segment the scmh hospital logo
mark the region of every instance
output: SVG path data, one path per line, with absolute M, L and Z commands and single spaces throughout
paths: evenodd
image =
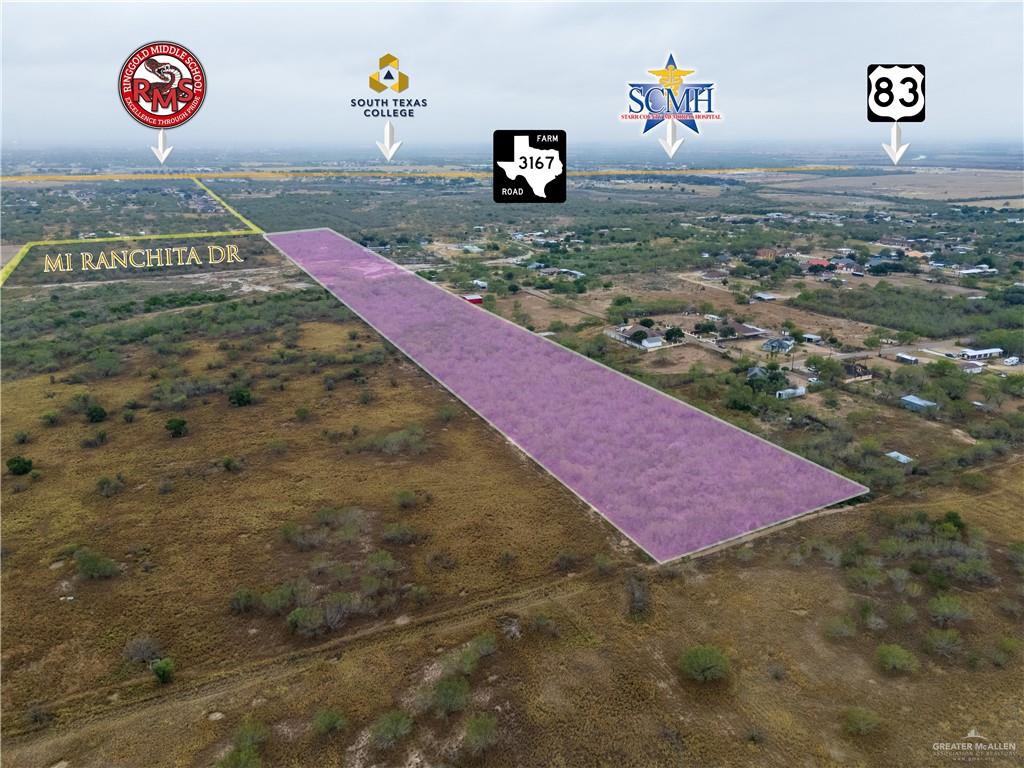
M 682 69 L 676 66 L 674 56 L 670 53 L 663 68 L 651 69 L 647 72 L 656 78 L 656 82 L 628 83 L 627 100 L 627 112 L 620 115 L 620 120 L 644 120 L 644 134 L 665 120 L 675 120 L 699 135 L 698 121 L 709 120 L 719 120 L 722 116 L 714 110 L 714 100 L 715 82 L 687 82 L 686 78 L 695 73 L 695 69 Z

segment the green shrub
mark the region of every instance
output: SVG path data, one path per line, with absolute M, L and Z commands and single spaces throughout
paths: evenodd
M 469 702 L 470 686 L 469 681 L 462 675 L 454 674 L 442 677 L 435 685 L 432 699 L 435 710 L 439 716 L 444 717 L 464 709 Z
M 1024 541 L 1019 541 L 1011 544 L 1008 549 L 1008 556 L 1011 562 L 1019 572 L 1024 572 Z
M 406 510 L 414 508 L 418 505 L 418 498 L 415 492 L 403 489 L 396 492 L 395 495 L 395 504 L 401 509 Z
M 576 569 L 578 565 L 578 558 L 575 554 L 568 552 L 559 552 L 552 564 L 553 569 L 557 572 L 562 574 L 566 574 Z
M 928 654 L 950 658 L 960 653 L 962 649 L 961 633 L 955 629 L 941 629 L 931 628 L 926 634 L 924 641 L 924 648 Z
M 998 579 L 988 558 L 984 556 L 969 557 L 969 558 L 956 564 L 953 569 L 953 577 L 958 581 L 973 585 L 991 585 L 996 583 Z
M 711 644 L 703 644 L 691 648 L 681 654 L 678 663 L 679 669 L 690 679 L 700 682 L 708 682 L 721 680 L 729 676 L 730 668 L 730 663 L 724 652 L 716 646 Z
M 88 407 L 85 412 L 86 419 L 90 423 L 99 423 L 106 420 L 108 414 L 106 410 L 101 406 L 97 404 L 93 404 Z
M 851 707 L 846 710 L 844 714 L 844 729 L 848 734 L 857 736 L 870 734 L 878 730 L 881 722 L 879 715 L 870 709 L 862 707 Z
M 317 735 L 323 737 L 344 730 L 346 726 L 346 719 L 339 713 L 330 709 L 322 709 L 315 712 L 312 722 L 313 731 Z
M 165 424 L 165 428 L 170 434 L 172 438 L 179 438 L 187 434 L 187 421 L 180 418 L 170 418 Z
M 302 422 L 306 422 L 310 420 L 312 414 L 309 408 L 303 407 L 298 407 L 295 412 L 295 417 L 297 421 Z
M 59 417 L 57 413 L 53 412 L 45 412 L 40 418 L 44 425 L 52 427 L 52 426 L 56 426 L 59 422 Z
M 292 605 L 295 594 L 294 586 L 289 583 L 284 583 L 260 596 L 260 606 L 264 612 L 271 614 L 279 615 L 285 613 Z
M 490 633 L 485 633 L 475 637 L 462 649 L 452 657 L 449 666 L 451 672 L 468 675 L 474 671 L 480 659 L 493 654 L 496 649 L 496 641 L 494 635 Z
M 390 525 L 385 528 L 382 534 L 383 541 L 390 544 L 405 545 L 415 543 L 419 537 L 411 527 L 400 523 Z
M 117 564 L 111 559 L 88 548 L 83 547 L 77 549 L 74 553 L 74 558 L 78 574 L 89 579 L 106 579 L 118 575 L 120 570 Z
M 389 749 L 395 746 L 408 736 L 412 729 L 413 719 L 405 712 L 398 710 L 392 710 L 379 717 L 371 726 L 370 733 L 373 744 L 379 748 Z
M 929 616 L 939 627 L 947 627 L 965 620 L 970 617 L 970 612 L 963 606 L 958 598 L 950 595 L 939 595 L 929 600 L 928 607 Z
M 904 674 L 915 673 L 919 668 L 919 662 L 914 654 L 897 644 L 879 644 L 876 653 L 876 659 L 882 671 L 892 674 Z
M 377 550 L 369 555 L 366 560 L 366 567 L 372 573 L 379 576 L 385 576 L 396 572 L 401 569 L 401 565 L 396 561 L 390 553 L 385 550 Z
M 438 409 L 438 418 L 442 423 L 447 424 L 454 420 L 459 413 L 458 407 L 453 404 L 445 404 Z
M 260 602 L 259 596 L 254 590 L 243 588 L 237 590 L 232 597 L 230 603 L 230 608 L 233 613 L 245 613 L 250 612 L 256 609 Z
M 999 641 L 996 646 L 989 651 L 988 656 L 993 665 L 999 668 L 1003 668 L 1009 665 L 1010 661 L 1018 654 L 1021 646 L 1021 641 L 1013 637 L 1007 636 L 1003 636 Z
M 262 764 L 260 752 L 269 735 L 268 729 L 261 723 L 247 719 L 237 730 L 233 739 L 231 751 L 217 763 L 217 768 L 259 768 Z
M 888 576 L 895 592 L 900 593 L 905 591 L 910 581 L 910 573 L 906 569 L 900 568 L 893 568 L 888 571 Z
M 32 460 L 19 455 L 7 459 L 6 465 L 12 475 L 19 476 L 27 474 L 32 470 L 33 464 Z
M 165 657 L 152 662 L 150 668 L 159 684 L 168 684 L 173 680 L 175 668 L 173 660 L 169 657 Z
M 106 430 L 99 430 L 90 438 L 83 439 L 80 444 L 84 448 L 96 448 L 106 444 L 108 437 Z
M 870 564 L 859 567 L 850 569 L 847 573 L 847 582 L 850 587 L 854 589 L 872 590 L 876 588 L 885 581 L 886 575 L 882 569 L 873 564 Z
M 480 755 L 496 743 L 497 737 L 496 730 L 497 720 L 495 715 L 490 713 L 478 713 L 472 715 L 467 719 L 465 731 L 464 743 L 469 752 L 474 756 Z
M 228 394 L 228 401 L 232 406 L 239 407 L 244 407 L 252 404 L 253 398 L 251 391 L 247 388 L 239 386 L 230 390 Z
M 561 635 L 561 630 L 557 623 L 550 617 L 544 614 L 536 614 L 530 618 L 529 626 L 532 631 L 550 638 L 559 638 Z
M 892 619 L 894 624 L 901 627 L 908 626 L 917 620 L 917 612 L 913 607 L 906 603 L 902 603 L 894 608 L 892 612 Z
M 100 477 L 97 483 L 97 491 L 104 497 L 110 497 L 120 492 L 124 488 L 125 480 L 119 473 L 114 479 L 107 476 Z
M 335 630 L 342 626 L 349 617 L 358 611 L 359 603 L 359 597 L 349 592 L 333 592 L 327 596 L 323 607 L 324 623 L 329 630 Z
M 31 439 L 29 433 L 24 431 L 20 431 L 15 433 L 14 438 L 14 442 L 19 445 L 23 445 L 29 443 Z
M 313 637 L 320 633 L 324 626 L 324 615 L 321 608 L 314 606 L 300 606 L 288 614 L 286 621 L 291 631 L 304 637 Z

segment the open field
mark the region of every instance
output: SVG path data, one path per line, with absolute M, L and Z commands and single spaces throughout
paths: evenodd
M 443 384 L 661 563 L 796 516 L 859 496 L 867 489 L 777 448 L 584 358 L 498 319 L 329 230 L 268 234 L 268 239 Z M 716 471 L 708 457 L 729 456 L 729 472 Z M 761 494 L 760 509 L 751 511 L 747 502 L 753 493 Z M 628 455 L 646 443 L 642 458 Z M 548 418 L 549 407 L 558 408 L 559 419 Z
M 227 608 L 233 592 L 242 587 L 264 590 L 288 580 L 310 578 L 320 590 L 324 571 L 358 569 L 366 553 L 384 546 L 400 561 L 402 588 L 380 612 L 383 623 L 422 607 L 407 596 L 415 584 L 433 611 L 529 584 L 546 574 L 567 540 L 581 562 L 619 546 L 609 527 L 409 364 L 384 353 L 380 341 L 354 320 L 302 323 L 290 352 L 270 338 L 256 344 L 197 342 L 175 353 L 131 346 L 124 350 L 125 366 L 118 374 L 74 384 L 38 374 L 4 382 L 4 458 L 17 452 L 31 457 L 37 478 L 4 482 L 4 728 L 9 734 L 33 727 L 26 713 L 43 698 L 59 718 L 67 711 L 79 715 L 151 695 L 144 671 L 121 658 L 124 644 L 137 635 L 152 636 L 180 662 L 181 679 L 200 678 L 224 667 L 284 653 L 295 644 L 281 618 L 233 616 Z M 283 541 L 280 531 L 289 520 L 305 526 L 322 509 L 362 509 L 352 533 L 307 552 Z M 415 425 L 421 429 L 423 446 L 385 454 L 351 449 L 355 435 L 388 434 Z M 74 549 L 86 546 L 115 560 L 121 572 L 111 581 L 83 579 L 75 570 Z M 254 405 L 234 409 L 216 383 L 230 371 L 242 371 L 256 397 Z M 155 399 L 169 383 L 187 380 L 206 392 L 174 407 Z M 111 414 L 97 425 L 66 407 L 84 393 Z M 163 424 L 176 415 L 188 420 L 188 435 L 174 440 Z M 381 537 L 394 527 L 411 530 L 412 541 L 396 547 Z M 306 360 L 364 359 L 309 370 Z M 105 433 L 101 446 L 82 448 L 100 429 Z M 355 621 L 359 630 L 377 621 L 373 612 Z M 57 413 L 54 427 L 40 421 L 48 410 Z M 511 558 L 506 569 L 494 568 L 503 552 Z M 26 432 L 28 442 L 15 446 L 14 435 Z M 550 550 L 540 543 L 548 529 Z
M 879 326 L 775 303 L 737 304 L 729 289 L 699 281 L 700 251 L 725 246 L 740 254 L 777 241 L 822 254 L 845 241 L 831 225 L 763 226 L 751 216 L 765 201 L 741 185 L 702 187 L 661 206 L 639 178 L 621 185 L 595 175 L 567 206 L 488 206 L 479 178 L 282 177 L 209 181 L 210 188 L 255 227 L 293 227 L 320 216 L 408 264 L 437 242 L 488 245 L 482 260 L 451 259 L 449 291 L 465 292 L 470 276 L 490 279 L 496 310 L 516 324 L 559 329 L 554 339 L 776 443 L 872 485 L 864 503 L 815 514 L 695 559 L 660 566 L 257 236 L 234 236 L 246 262 L 209 269 L 44 275 L 37 246 L 3 287 L 2 454 L 32 460 L 30 472 L 4 475 L 2 492 L 3 760 L 16 768 L 276 766 L 495 766 L 948 767 L 931 746 L 977 730 L 993 741 L 1024 742 L 1024 557 L 1019 512 L 1024 506 L 1019 383 L 987 374 L 970 378 L 870 357 L 874 381 L 822 387 L 793 402 L 747 391 L 747 366 L 764 355 L 727 341 L 728 358 L 692 343 L 642 355 L 601 335 L 616 298 L 691 304 L 698 314 L 657 313 L 658 323 L 693 324 L 707 309 L 772 329 L 829 330 L 856 348 Z M 541 286 L 516 260 L 548 260 L 589 273 L 582 293 Z M 698 682 L 680 662 L 684 651 L 707 643 L 725 655 L 729 669 L 718 681 Z M 979 247 L 1001 250 L 1001 281 L 1012 279 L 1011 232 L 972 218 L 935 227 L 992 231 Z M 938 415 L 911 413 L 894 402 L 908 387 L 943 399 Z M 508 231 L 550 229 L 584 242 L 541 245 L 511 240 Z M 756 515 L 776 483 L 770 479 L 745 502 Z M 153 655 L 174 659 L 172 679 L 158 683 Z M 770 285 L 745 276 L 742 284 L 788 294 L 799 282 Z M 401 726 L 391 747 L 380 736 L 385 713 Z M 851 222 L 861 244 L 886 231 Z M 647 458 L 651 437 L 625 452 L 629 460 Z M 883 454 L 894 448 L 915 458 L 906 468 Z M 787 366 L 825 348 L 805 343 Z M 736 175 L 758 185 L 786 177 Z
M 875 176 L 828 177 L 794 179 L 764 179 L 767 189 L 777 188 L 793 191 L 829 193 L 955 201 L 982 197 L 989 198 L 988 206 L 1001 207 L 1004 199 L 1011 201 L 1022 198 L 1021 173 L 1014 171 L 963 169 L 915 169 L 911 174 L 901 171 L 882 172 Z
M 994 739 L 1013 739 L 1024 725 L 1014 702 L 1024 681 L 1019 660 L 995 667 L 988 658 L 999 636 L 1020 634 L 1020 623 L 994 607 L 1015 597 L 1001 546 L 994 543 L 992 557 L 1003 578 L 1000 586 L 955 590 L 973 613 L 963 632 L 969 647 L 951 658 L 921 654 L 922 668 L 913 675 L 892 677 L 878 670 L 873 655 L 880 642 L 898 642 L 917 651 L 929 591 L 851 588 L 848 568 L 828 564 L 830 547 L 885 534 L 873 520 L 873 510 L 890 507 L 882 502 L 811 520 L 758 541 L 751 547 L 710 556 L 679 569 L 653 569 L 644 574 L 651 608 L 633 619 L 623 584 L 635 572 L 624 563 L 602 576 L 592 572 L 550 581 L 545 590 L 523 591 L 491 604 L 483 601 L 434 620 L 416 620 L 292 654 L 288 664 L 242 666 L 246 673 L 221 673 L 181 681 L 173 692 L 132 705 L 114 700 L 106 712 L 7 743 L 5 759 L 12 766 L 52 765 L 68 757 L 88 764 L 209 765 L 229 751 L 231 735 L 247 717 L 269 726 L 264 758 L 273 765 L 339 764 L 361 766 L 443 760 L 469 765 L 650 766 L 695 759 L 708 766 L 874 765 L 941 766 L 947 759 L 931 751 L 935 740 L 957 740 L 972 727 Z M 466 714 L 439 719 L 429 708 L 429 693 L 446 658 L 471 638 L 487 631 L 497 636 L 497 649 L 472 675 L 472 711 L 496 711 L 501 734 L 484 761 L 471 759 L 460 747 Z M 970 525 L 986 528 L 997 542 L 1009 521 L 1004 512 L 1023 503 L 1018 484 L 1019 463 L 995 474 L 996 486 L 966 507 L 958 494 L 940 492 L 905 506 L 937 514 L 959 507 Z M 681 678 L 674 665 L 682 648 L 711 641 L 726 649 L 734 668 L 727 682 L 703 685 Z M 369 744 L 369 726 L 380 712 L 396 705 L 415 715 L 413 734 L 390 754 Z M 881 716 L 880 730 L 864 738 L 843 733 L 843 713 L 851 706 L 867 706 Z M 344 712 L 349 726 L 335 736 L 317 736 L 310 724 L 313 712 L 328 705 Z M 830 640 L 827 627 L 844 614 L 856 616 L 852 638 Z M 920 617 L 908 626 L 891 624 L 899 606 L 916 606 Z

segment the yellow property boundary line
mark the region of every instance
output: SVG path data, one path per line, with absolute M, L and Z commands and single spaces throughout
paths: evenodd
M 75 244 L 143 241 L 182 238 L 201 238 L 242 236 L 260 234 L 262 230 L 256 231 L 248 230 L 232 230 L 213 232 L 196 232 L 131 236 L 122 236 L 106 238 L 71 239 L 64 240 L 32 241 L 25 244 L 19 251 L 0 271 L 0 285 L 4 284 L 9 276 L 20 263 L 31 249 L 40 246 L 66 245 Z
M 196 177 L 192 177 L 192 180 L 202 189 L 215 200 L 225 209 L 232 214 L 244 224 L 255 234 L 265 234 L 264 230 L 260 228 L 243 216 L 234 208 Z
M 266 179 L 295 177 L 414 178 L 491 178 L 492 171 L 451 170 L 416 171 L 372 170 L 298 170 L 235 171 L 206 172 L 199 174 L 192 172 L 81 174 L 59 175 L 13 175 L 0 177 L 0 182 L 7 183 L 76 182 L 105 181 L 157 181 L 173 179 L 191 179 L 203 186 L 197 179 L 197 175 L 207 179 Z M 846 165 L 811 165 L 809 166 L 721 168 L 616 169 L 570 170 L 570 175 L 575 177 L 673 175 L 717 175 L 747 173 L 823 172 L 849 170 L 854 166 Z
M 245 235 L 263 235 L 264 231 L 242 215 L 197 178 L 188 176 L 227 211 L 249 228 L 245 230 L 231 230 L 211 232 L 194 232 L 129 236 L 118 236 L 106 238 L 69 239 L 57 240 L 29 241 L 18 252 L 0 271 L 0 286 L 2 286 L 28 253 L 37 246 L 71 245 L 76 244 L 118 242 L 129 242 L 181 238 L 199 238 L 222 237 Z
M 4 284 L 9 276 L 32 248 L 42 245 L 60 245 L 102 242 L 147 240 L 194 237 L 234 236 L 252 234 L 265 234 L 263 230 L 241 214 L 207 186 L 193 173 L 156 173 L 45 175 L 17 175 L 0 177 L 0 182 L 7 183 L 129 181 L 134 180 L 152 181 L 190 179 L 249 229 L 237 231 L 175 233 L 165 235 L 127 236 L 108 238 L 30 241 L 0 271 L 0 285 Z M 296 177 L 417 178 L 491 178 L 491 171 L 394 171 L 382 169 L 355 171 L 273 170 L 261 171 L 212 172 L 200 174 L 204 179 L 267 179 Z M 571 175 L 592 177 L 607 176 L 690 175 L 720 175 L 746 173 L 822 172 L 848 169 L 853 166 L 839 165 L 820 165 L 816 166 L 727 168 L 711 169 L 604 169 L 573 171 Z

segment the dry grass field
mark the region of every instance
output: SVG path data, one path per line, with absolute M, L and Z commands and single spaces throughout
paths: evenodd
M 212 765 L 229 753 L 232 735 L 248 718 L 266 724 L 270 734 L 262 750 L 266 765 L 326 765 L 665 766 L 692 763 L 710 766 L 939 766 L 947 759 L 932 753 L 933 742 L 959 739 L 971 727 L 993 738 L 1014 738 L 1023 725 L 1018 705 L 1023 677 L 1019 658 L 1000 668 L 984 657 L 1001 637 L 1019 635 L 1020 623 L 997 609 L 999 601 L 1013 601 L 1015 588 L 1000 545 L 993 554 L 1003 581 L 995 588 L 956 591 L 973 613 L 963 632 L 973 650 L 951 661 L 918 651 L 920 627 L 858 631 L 851 639 L 830 640 L 828 622 L 869 602 L 875 615 L 892 615 L 898 598 L 887 591 L 855 591 L 843 580 L 843 569 L 825 563 L 826 541 L 842 546 L 860 536 L 880 533 L 872 518 L 881 503 L 809 520 L 745 546 L 677 567 L 636 568 L 629 559 L 573 576 L 548 578 L 546 586 L 510 591 L 497 600 L 480 600 L 280 655 L 268 664 L 249 661 L 182 679 L 166 691 L 133 702 L 115 701 L 89 716 L 69 711 L 67 722 L 9 741 L 5 756 L 9 766 L 50 766 L 68 758 L 72 765 Z M 497 713 L 497 742 L 482 758 L 469 757 L 461 746 L 467 713 L 442 718 L 431 711 L 428 696 L 448 658 L 475 636 L 489 632 L 497 637 L 497 650 L 474 670 L 468 711 Z M 961 507 L 969 524 L 989 527 L 994 541 L 1022 502 L 1018 463 L 999 472 L 997 489 L 965 506 L 962 494 L 940 494 L 912 505 L 940 512 Z M 709 641 L 725 649 L 733 665 L 729 680 L 708 685 L 688 681 L 677 672 L 676 657 L 688 646 Z M 414 729 L 400 747 L 383 751 L 370 745 L 369 727 L 381 712 L 399 706 L 414 716 Z M 878 670 L 873 653 L 882 639 L 914 649 L 923 662 L 917 673 L 895 678 Z M 844 712 L 851 706 L 868 706 L 882 718 L 878 731 L 863 738 L 844 733 Z M 630 618 L 623 580 L 639 570 L 649 586 L 650 612 L 640 619 Z M 334 736 L 317 736 L 311 725 L 313 713 L 327 705 L 345 713 L 349 727 Z M 908 598 L 922 613 L 927 598 Z
M 794 191 L 908 198 L 912 199 L 957 200 L 984 197 L 994 198 L 1001 195 L 1011 201 L 1020 198 L 1022 193 L 1020 173 L 1012 171 L 970 169 L 935 168 L 931 169 L 914 169 L 912 173 L 882 171 L 875 176 L 825 177 L 776 180 L 766 179 L 766 187 Z M 1003 201 L 993 199 L 988 205 L 1001 206 Z
M 357 320 L 323 311 L 311 320 L 288 304 L 268 327 L 176 332 L 173 338 L 118 345 L 121 368 L 102 377 L 82 363 L 45 373 L 4 372 L 2 457 L 29 456 L 35 474 L 3 477 L 3 764 L 17 768 L 137 766 L 546 766 L 942 766 L 931 744 L 959 739 L 972 727 L 995 740 L 1021 740 L 1023 604 L 1019 512 L 1024 506 L 1019 455 L 988 468 L 984 491 L 940 486 L 822 514 L 697 560 L 654 567 L 596 515 Z M 275 275 L 261 269 L 166 282 L 166 291 L 221 290 L 217 318 L 271 308 L 309 283 L 285 263 Z M 669 293 L 623 279 L 614 288 L 577 298 L 580 307 L 599 315 L 618 292 L 660 298 L 677 293 L 727 307 L 730 296 L 672 277 Z M 719 682 L 696 682 L 679 669 L 680 653 L 705 642 L 724 650 L 731 671 Z M 931 602 L 943 594 L 963 607 L 954 646 L 935 651 Z M 164 685 L 125 649 L 144 636 L 175 662 L 174 678 Z M 294 612 L 325 605 L 341 592 L 351 610 L 338 627 L 306 629 Z M 53 292 L 70 291 L 82 301 L 108 287 L 5 286 L 4 302 L 49 302 Z M 899 643 L 920 661 L 917 672 L 892 675 L 881 670 L 875 656 L 882 643 Z M 102 324 L 107 333 L 170 315 L 183 321 L 210 308 L 196 304 Z M 385 747 L 378 719 L 396 709 L 410 717 L 409 731 Z M 869 707 L 879 719 L 873 731 L 857 736 L 843 727 L 849 707 Z M 588 315 L 523 297 L 523 308 L 544 322 Z M 108 578 L 88 578 L 82 548 L 111 559 Z M 913 439 L 906 414 L 896 413 L 878 431 Z M 739 307 L 756 323 L 774 324 L 775 305 Z M 270 611 L 270 596 L 288 584 L 287 608 Z M 90 424 L 83 402 L 102 405 L 107 418 Z M 187 434 L 173 438 L 166 425 L 174 417 L 187 420 Z M 346 723 L 325 729 L 322 709 L 340 713 Z M 228 402 L 241 385 L 254 397 L 250 405 Z M 939 452 L 948 430 L 928 424 Z M 961 515 L 964 529 L 942 525 L 950 511 Z M 248 588 L 257 605 L 231 607 Z M 185 401 L 166 396 L 188 385 Z M 139 279 L 139 297 L 155 288 Z

